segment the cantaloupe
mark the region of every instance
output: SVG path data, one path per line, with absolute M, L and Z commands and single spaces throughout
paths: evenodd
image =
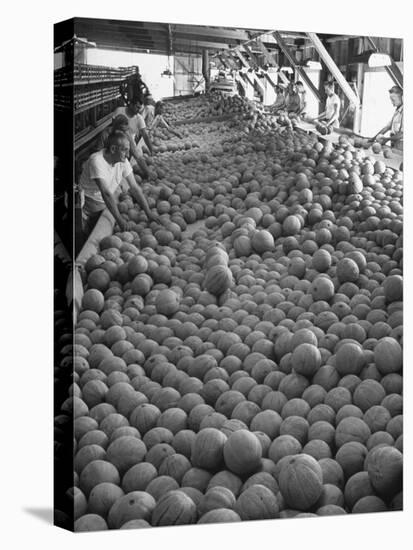
M 322 358 L 319 349 L 315 345 L 308 343 L 302 343 L 295 348 L 291 357 L 291 364 L 295 372 L 308 378 L 311 378 L 317 371 L 321 365 Z
M 251 239 L 251 243 L 252 247 L 257 253 L 261 254 L 265 252 L 270 251 L 274 249 L 274 239 L 272 235 L 269 231 L 265 230 L 259 230 L 253 232 Z
M 227 441 L 227 437 L 220 430 L 213 428 L 204 428 L 198 432 L 193 443 L 192 448 L 191 461 L 194 466 L 213 471 L 219 467 L 223 461 L 224 455 L 224 447 Z
M 233 282 L 232 273 L 229 268 L 223 265 L 215 265 L 208 270 L 204 281 L 204 285 L 205 289 L 213 295 L 217 296 L 221 295 L 232 286 Z
M 308 455 L 302 454 L 294 456 L 282 466 L 278 480 L 281 493 L 287 505 L 294 509 L 305 511 L 310 509 L 321 497 L 323 490 L 323 478 L 321 468 L 316 460 Z
M 118 499 L 124 495 L 124 491 L 118 486 L 112 483 L 104 482 L 95 486 L 90 492 L 88 500 L 88 509 L 89 513 L 97 514 L 105 519 L 109 511 L 112 506 Z
M 195 504 L 191 498 L 182 491 L 178 490 L 172 490 L 162 496 L 156 504 L 153 510 L 152 517 L 152 526 L 181 525 L 195 523 L 197 518 Z
M 123 524 L 131 520 L 138 519 L 142 519 L 146 521 L 150 521 L 152 513 L 155 508 L 156 503 L 153 497 L 147 493 L 142 491 L 133 491 L 117 499 L 109 510 L 108 517 L 108 524 L 111 529 L 117 529 L 121 528 Z
M 216 486 L 209 489 L 205 494 L 197 509 L 199 515 L 203 515 L 210 511 L 222 508 L 233 509 L 236 503 L 236 499 L 234 495 L 230 489 L 223 487 Z
M 278 500 L 272 491 L 263 485 L 255 484 L 244 490 L 238 498 L 234 507 L 234 511 L 238 513 L 242 520 L 273 519 L 279 517 L 279 505 Z
M 133 466 L 143 460 L 147 451 L 146 445 L 139 438 L 128 436 L 121 436 L 111 443 L 107 449 L 106 456 L 107 460 L 116 467 L 120 474 L 122 475 Z
M 155 305 L 158 313 L 165 315 L 169 317 L 176 313 L 179 309 L 180 303 L 179 295 L 170 289 L 166 289 L 161 291 L 158 295 L 156 299 Z
M 223 452 L 225 463 L 228 469 L 234 473 L 243 475 L 256 472 L 261 463 L 262 453 L 262 448 L 260 443 L 255 435 L 246 430 L 238 430 L 229 436 L 224 445 Z
M 367 469 L 370 481 L 373 487 L 378 494 L 386 498 L 393 496 L 399 492 L 402 486 L 403 468 L 403 454 L 398 450 L 391 446 L 384 445 L 374 448 L 369 454 L 367 458 Z
M 374 349 L 374 362 L 381 374 L 385 375 L 391 373 L 396 373 L 400 371 L 402 366 L 402 350 L 400 345 L 397 340 L 391 337 L 384 337 L 378 341 Z
M 215 509 L 205 513 L 198 521 L 199 524 L 214 523 L 226 523 L 237 522 L 242 521 L 240 517 L 234 510 L 223 508 L 218 508 L 220 509 Z

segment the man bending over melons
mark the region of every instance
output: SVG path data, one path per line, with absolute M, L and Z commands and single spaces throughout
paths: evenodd
M 105 148 L 92 154 L 84 164 L 80 178 L 80 187 L 84 191 L 85 201 L 83 209 L 83 217 L 85 224 L 85 230 L 88 235 L 93 228 L 101 212 L 107 207 L 122 231 L 132 230 L 134 223 L 128 222 L 120 215 L 117 205 L 117 201 L 121 188 L 121 180 L 126 180 L 131 194 L 150 220 L 156 220 L 156 216 L 152 213 L 140 187 L 135 180 L 132 168 L 127 158 L 129 154 L 130 146 L 128 137 L 124 132 L 115 131 L 107 137 Z

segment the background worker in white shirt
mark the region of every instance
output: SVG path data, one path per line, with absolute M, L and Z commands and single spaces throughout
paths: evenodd
M 92 154 L 84 164 L 80 178 L 79 185 L 84 193 L 85 201 L 83 209 L 83 217 L 85 224 L 85 231 L 87 235 L 92 230 L 101 212 L 107 207 L 122 231 L 131 230 L 135 224 L 124 219 L 119 212 L 117 205 L 117 200 L 122 180 L 126 180 L 131 194 L 150 220 L 157 219 L 150 210 L 147 202 L 140 188 L 135 179 L 132 168 L 127 158 L 130 146 L 128 137 L 123 132 L 115 131 L 107 139 L 105 148 Z
M 300 99 L 300 108 L 297 114 L 299 114 L 302 118 L 306 113 L 307 105 L 306 92 L 304 88 L 304 84 L 300 81 L 296 81 L 296 89 Z
M 324 85 L 325 92 L 327 96 L 325 108 L 324 112 L 314 119 L 314 121 L 321 120 L 328 127 L 334 128 L 339 127 L 339 119 L 341 102 L 339 97 L 334 91 L 334 83 L 330 81 L 326 81 Z
M 375 135 L 371 140 L 372 141 L 376 140 L 381 143 L 384 144 L 389 141 L 392 148 L 402 151 L 403 149 L 403 90 L 398 86 L 394 86 L 389 90 L 390 100 L 394 107 L 396 107 L 395 112 L 390 122 Z M 389 136 L 384 135 L 388 132 L 390 132 Z
M 150 127 L 149 126 L 150 131 L 154 131 L 158 127 L 162 127 L 164 128 L 182 140 L 183 135 L 178 131 L 171 127 L 171 125 L 165 120 L 164 115 L 164 105 L 161 101 L 157 101 L 155 105 L 154 114 L 154 118 Z
M 141 113 L 144 119 L 145 124 L 146 128 L 150 129 L 155 116 L 155 103 L 151 94 L 150 94 L 145 97 L 143 105 L 144 105 L 142 110 Z
M 144 142 L 151 156 L 153 153 L 153 149 L 152 145 L 143 116 L 140 112 L 143 106 L 139 101 L 136 101 L 127 105 L 116 108 L 113 114 L 114 117 L 121 114 L 126 116 L 128 118 L 129 132 L 133 142 L 137 144 L 136 147 L 131 147 L 131 153 L 137 164 L 142 174 L 146 179 L 149 175 L 148 165 L 145 161 L 142 147 Z

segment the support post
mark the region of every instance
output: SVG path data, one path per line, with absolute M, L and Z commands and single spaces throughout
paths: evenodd
M 292 66 L 298 73 L 303 81 L 304 80 L 307 85 L 311 91 L 315 96 L 319 102 L 322 100 L 318 91 L 311 80 L 306 73 L 298 63 L 294 55 L 290 50 L 279 32 L 275 31 L 273 34 L 277 42 L 277 43 Z
M 272 58 L 270 53 L 263 43 L 259 40 L 258 39 L 255 43 L 262 53 L 264 57 L 266 63 L 271 66 L 277 66 L 274 59 Z
M 356 107 L 358 107 L 360 103 L 359 99 L 341 72 L 321 41 L 316 33 L 308 32 L 306 34 L 312 43 L 317 52 L 346 96 L 350 102 Z
M 363 93 L 364 71 L 364 63 L 357 63 L 357 90 L 359 97 L 362 102 Z M 353 129 L 356 134 L 360 134 L 361 128 L 361 120 L 362 116 L 361 105 L 355 110 L 354 116 L 354 120 Z
M 202 58 L 202 74 L 204 78 L 205 82 L 205 88 L 206 92 L 209 88 L 210 84 L 210 74 L 209 57 L 209 53 L 207 49 L 203 49 Z

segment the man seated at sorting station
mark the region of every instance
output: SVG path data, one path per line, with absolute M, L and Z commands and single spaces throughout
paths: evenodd
M 126 221 L 121 215 L 117 206 L 117 199 L 121 190 L 121 183 L 125 179 L 132 196 L 145 213 L 149 220 L 157 222 L 157 218 L 150 210 L 144 194 L 135 179 L 131 165 L 127 159 L 130 148 L 130 141 L 128 136 L 123 132 L 116 130 L 108 136 L 105 148 L 92 154 L 83 166 L 79 184 L 84 193 L 85 201 L 83 209 L 83 216 L 85 231 L 88 235 L 96 223 L 102 211 L 107 207 L 122 231 L 132 230 L 134 223 Z

